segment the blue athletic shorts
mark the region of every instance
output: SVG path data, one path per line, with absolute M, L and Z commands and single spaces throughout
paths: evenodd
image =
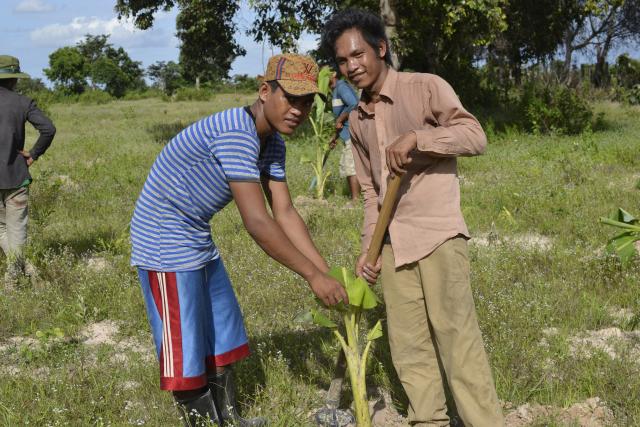
M 249 353 L 248 341 L 240 309 L 222 260 L 218 258 L 199 270 L 183 272 L 160 272 L 138 269 L 139 277 L 160 366 L 160 387 L 164 390 L 192 390 L 204 387 L 207 383 L 207 372 L 214 373 L 216 366 L 224 366 L 247 357 Z

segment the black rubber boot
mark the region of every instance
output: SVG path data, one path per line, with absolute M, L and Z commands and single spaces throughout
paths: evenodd
M 222 420 L 222 425 L 230 423 L 238 427 L 260 427 L 268 425 L 266 419 L 259 417 L 247 419 L 240 417 L 237 409 L 237 405 L 235 395 L 235 383 L 233 379 L 233 374 L 231 368 L 226 368 L 223 373 L 218 373 L 214 376 L 209 378 L 209 384 L 210 388 L 213 392 L 216 405 L 220 411 L 220 416 Z
M 209 425 L 208 422 L 213 422 L 216 426 L 221 424 L 215 405 L 211 390 L 206 390 L 203 394 L 189 399 L 175 399 L 178 404 L 179 411 L 183 417 L 183 422 L 185 427 L 195 427 L 201 425 Z

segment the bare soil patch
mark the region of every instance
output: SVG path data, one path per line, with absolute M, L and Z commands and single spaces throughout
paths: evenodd
M 491 234 L 484 234 L 474 237 L 470 240 L 470 244 L 475 246 L 488 248 L 502 245 L 511 246 L 516 246 L 525 250 L 530 250 L 549 251 L 553 246 L 553 239 L 545 236 L 533 233 L 526 234 L 509 236 L 499 236 Z
M 565 425 L 578 425 L 582 427 L 608 427 L 612 425 L 614 421 L 614 417 L 613 413 L 600 398 L 594 397 L 582 402 L 576 403 L 567 408 L 560 408 L 548 405 L 531 404 L 527 403 L 518 407 L 506 415 L 506 427 L 521 427 L 530 425 L 537 421 L 546 420 L 553 420 Z
M 87 258 L 86 261 L 87 268 L 96 272 L 105 271 L 109 269 L 111 265 L 109 261 L 105 257 L 94 255 Z
M 591 357 L 598 351 L 603 352 L 613 359 L 620 357 L 621 353 L 628 351 L 631 359 L 640 360 L 640 331 L 624 331 L 616 327 L 612 327 L 594 331 L 586 331 L 568 339 L 570 346 L 570 353 L 575 357 Z
M 121 339 L 116 338 L 119 330 L 118 324 L 111 320 L 106 320 L 89 325 L 79 333 L 83 339 L 83 344 L 90 347 L 101 345 L 109 345 L 114 349 L 115 353 L 113 360 L 118 363 L 128 361 L 130 354 L 138 354 L 149 360 L 153 360 L 153 350 L 152 343 L 147 342 L 143 342 L 133 337 Z

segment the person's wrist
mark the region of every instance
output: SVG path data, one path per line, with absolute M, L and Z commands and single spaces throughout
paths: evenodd
M 310 269 L 302 274 L 303 278 L 310 284 L 316 280 L 319 276 L 323 274 L 318 268 L 312 265 Z
M 412 146 L 412 150 L 416 150 L 418 147 L 418 143 L 417 134 L 414 129 L 409 134 L 410 141 Z

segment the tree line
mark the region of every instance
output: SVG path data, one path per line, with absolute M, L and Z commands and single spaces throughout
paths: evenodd
M 248 32 L 258 42 L 265 41 L 284 50 L 296 50 L 298 40 L 303 31 L 319 33 L 328 17 L 337 10 L 346 7 L 358 7 L 378 12 L 384 19 L 393 48 L 395 67 L 444 75 L 455 82 L 464 79 L 479 61 L 484 61 L 488 66 L 499 69 L 503 84 L 520 84 L 524 68 L 533 63 L 547 63 L 560 54 L 563 65 L 561 77 L 565 83 L 570 81 L 573 62 L 577 54 L 595 58 L 595 70 L 591 77 L 595 86 L 607 85 L 607 58 L 612 50 L 620 45 L 640 42 L 640 0 L 345 0 L 251 0 L 249 4 L 256 16 Z M 152 27 L 156 11 L 178 8 L 177 35 L 181 42 L 180 61 L 188 72 L 188 78 L 207 79 L 226 75 L 234 58 L 245 53 L 235 40 L 237 26 L 233 20 L 239 9 L 240 1 L 210 0 L 117 0 L 115 8 L 120 17 L 132 17 L 137 28 L 146 29 Z M 329 59 L 321 52 L 315 52 L 320 59 Z
M 165 94 L 170 95 L 180 88 L 193 85 L 197 77 L 190 72 L 192 66 L 172 61 L 157 61 L 145 70 L 140 61 L 134 61 L 122 47 L 114 47 L 109 41 L 109 35 L 94 35 L 88 34 L 74 46 L 68 46 L 57 49 L 49 55 L 49 67 L 44 70 L 45 75 L 54 84 L 55 90 L 64 95 L 78 95 L 88 91 L 100 90 L 116 98 L 121 98 L 127 93 L 147 90 L 148 86 L 144 77 L 148 77 L 152 82 L 151 87 L 161 90 Z M 246 75 L 236 75 L 228 79 L 228 71 L 222 72 L 214 69 L 200 75 L 207 75 L 206 81 L 209 85 L 225 81 L 228 86 L 236 90 L 254 90 L 257 86 L 257 80 Z M 21 87 L 24 91 L 33 92 L 46 89 L 43 83 L 37 80 L 21 82 Z

